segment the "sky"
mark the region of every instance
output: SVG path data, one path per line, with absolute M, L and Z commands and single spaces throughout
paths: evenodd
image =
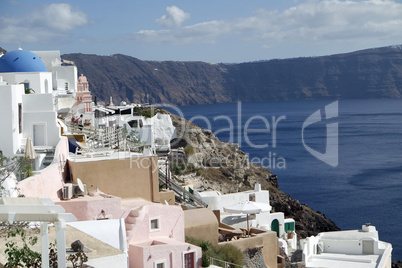
M 104 55 L 123 54 L 146 60 L 202 61 L 213 63 L 236 63 L 263 60 L 319 56 L 350 52 L 363 49 L 402 44 L 402 0 L 365 0 L 361 1 L 349 0 L 166 0 L 95 0 L 48 1 L 44 0 L 0 0 L 0 46 L 8 51 L 15 50 L 20 46 L 26 50 L 60 50 L 61 54 L 78 53 Z

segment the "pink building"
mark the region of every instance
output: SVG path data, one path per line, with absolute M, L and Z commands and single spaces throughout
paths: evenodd
M 92 104 L 92 98 L 91 93 L 89 90 L 89 85 L 86 76 L 82 75 L 78 78 L 78 82 L 76 95 L 77 105 L 83 104 L 84 112 L 85 113 L 90 113 L 93 111 Z
M 93 228 L 97 228 L 96 220 L 118 219 L 123 218 L 125 223 L 125 232 L 127 242 L 129 267 L 172 268 L 181 267 L 186 268 L 201 267 L 202 252 L 201 248 L 185 242 L 184 212 L 180 206 L 162 204 L 158 202 L 163 198 L 159 196 L 158 183 L 153 183 L 157 179 L 150 164 L 133 168 L 132 162 L 116 159 L 117 155 L 88 158 L 75 159 L 75 157 L 68 158 L 68 147 L 66 138 L 62 137 L 55 151 L 55 158 L 52 164 L 34 176 L 22 181 L 17 185 L 26 197 L 47 197 L 52 199 L 57 205 L 61 205 L 67 213 L 72 213 L 80 221 L 94 221 Z M 69 200 L 62 200 L 63 186 L 72 179 L 76 183 L 77 173 L 92 195 L 77 196 Z M 96 179 L 101 190 L 108 193 L 96 192 L 92 185 L 96 183 L 89 173 L 84 173 L 83 170 L 91 170 L 96 173 Z M 112 187 L 118 185 L 124 185 L 129 177 L 133 184 L 142 184 L 130 189 L 128 184 L 124 187 Z M 117 168 L 116 176 L 112 177 L 110 173 L 102 172 L 103 169 L 112 170 Z M 140 156 L 143 162 L 152 160 L 155 156 Z M 137 198 L 138 194 L 136 188 L 141 190 L 142 198 Z M 141 176 L 141 178 L 135 178 L 131 175 Z M 147 183 L 143 180 L 147 177 Z M 119 188 L 121 193 L 119 198 Z
M 136 199 L 138 200 L 127 200 L 123 201 L 123 207 L 131 208 L 125 220 L 126 224 L 127 236 L 129 251 L 129 259 L 130 267 L 147 267 L 151 268 L 158 267 L 174 268 L 175 267 L 184 267 L 188 268 L 197 267 L 201 267 L 201 259 L 202 253 L 201 248 L 185 242 L 184 223 L 184 212 L 180 206 L 175 206 L 165 205 L 148 202 L 144 200 Z

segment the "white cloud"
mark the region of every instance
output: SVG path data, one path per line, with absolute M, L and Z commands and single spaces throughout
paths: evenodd
M 70 30 L 78 26 L 85 25 L 87 22 L 87 18 L 85 13 L 78 11 L 73 11 L 69 4 L 62 3 L 60 4 L 51 4 L 45 7 L 41 13 L 37 13 L 29 19 L 34 25 L 39 25 L 57 30 L 65 31 Z
M 144 30 L 140 31 L 133 35 L 128 37 L 129 39 L 133 39 L 137 42 L 162 43 L 174 44 L 179 45 L 187 45 L 203 43 L 216 43 L 217 39 L 222 35 L 230 31 L 227 24 L 221 21 L 209 21 L 185 27 L 171 29 L 157 30 Z
M 156 23 L 159 25 L 166 27 L 177 27 L 182 25 L 184 21 L 188 20 L 190 18 L 190 14 L 185 12 L 179 8 L 175 6 L 168 6 L 166 9 L 166 14 L 157 19 L 156 18 Z
M 366 42 L 380 39 L 398 42 L 402 39 L 402 4 L 395 1 L 387 0 L 344 1 L 338 0 L 309 0 L 282 11 L 260 9 L 252 16 L 229 21 L 222 20 L 218 21 L 209 21 L 188 26 L 162 30 L 146 30 L 137 32 L 134 36 L 136 41 L 177 44 L 215 43 L 225 36 L 233 36 L 245 41 L 258 42 L 261 47 L 271 47 L 276 43 L 287 42 L 301 44 L 308 44 L 314 42 L 324 43 L 337 42 Z M 171 26 L 179 26 L 186 20 L 188 15 L 178 8 L 173 6 L 167 9 L 167 14 L 156 20 L 160 25 Z
M 63 36 L 65 32 L 74 29 L 75 27 L 84 25 L 88 23 L 86 14 L 80 11 L 74 11 L 70 5 L 61 3 L 62 4 L 52 4 L 39 7 L 29 13 L 22 16 L 15 17 L 11 16 L 5 16 L 0 18 L 0 41 L 5 43 L 8 42 L 45 42 L 52 38 Z

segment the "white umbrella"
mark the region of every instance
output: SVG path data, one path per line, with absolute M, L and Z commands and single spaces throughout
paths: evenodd
M 268 212 L 271 210 L 271 206 L 269 204 L 265 203 L 256 202 L 250 201 L 243 201 L 243 202 L 227 206 L 223 208 L 225 212 L 232 213 L 243 214 L 247 214 L 247 230 L 249 233 L 249 224 L 248 215 L 251 214 L 258 214 L 262 212 Z
M 26 143 L 25 151 L 24 156 L 30 159 L 31 161 L 35 159 L 36 157 L 36 152 L 35 152 L 32 140 L 30 137 L 28 137 Z

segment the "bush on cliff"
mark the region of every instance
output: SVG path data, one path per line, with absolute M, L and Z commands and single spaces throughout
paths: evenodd
M 201 247 L 203 256 L 202 259 L 203 265 L 201 266 L 205 267 L 209 266 L 209 259 L 210 257 L 227 262 L 236 264 L 241 266 L 244 265 L 243 255 L 240 249 L 234 246 L 229 244 L 214 246 L 210 242 L 198 239 L 191 237 L 186 237 L 186 242 L 197 246 Z M 221 265 L 216 263 L 215 265 Z M 204 261 L 205 263 L 206 266 L 204 266 Z

